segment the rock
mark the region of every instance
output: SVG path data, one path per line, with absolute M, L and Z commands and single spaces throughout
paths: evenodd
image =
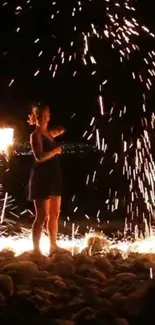
M 108 275 L 112 273 L 113 271 L 113 267 L 112 265 L 106 257 L 102 257 L 98 256 L 96 258 L 95 256 L 94 264 L 97 269 L 98 270 L 105 273 L 105 274 L 109 274 Z
M 126 319 L 120 318 L 116 318 L 115 323 L 115 325 L 129 325 L 128 321 Z
M 6 258 L 7 262 L 9 260 L 11 260 L 15 258 L 15 253 L 13 251 L 6 249 L 5 249 L 1 251 L 0 254 L 0 261 L 5 260 Z
M 32 290 L 32 286 L 28 285 L 16 285 L 16 294 L 19 295 L 17 294 L 22 294 L 28 296 L 31 294 Z
M 100 283 L 98 279 L 86 277 L 85 279 L 85 283 L 97 285 Z
M 95 323 L 99 324 L 114 325 L 115 316 L 111 310 L 107 309 L 102 307 L 103 308 L 100 308 L 97 312 L 97 322 Z M 104 319 L 104 323 L 103 321 Z
M 62 277 L 70 277 L 72 276 L 74 272 L 74 268 L 72 264 L 71 263 L 59 262 L 60 263 L 55 263 L 53 267 L 52 272 L 53 274 L 58 275 Z
M 68 291 L 72 297 L 77 296 L 81 294 L 81 288 L 75 284 L 76 285 L 68 286 L 67 287 Z
M 138 287 L 130 296 L 131 297 L 142 298 L 142 299 L 147 295 L 148 295 L 151 289 L 151 291 L 153 290 L 154 292 L 155 288 L 155 280 L 154 280 L 148 279 L 150 280 L 140 283 Z
M 117 305 L 120 305 L 125 303 L 125 297 L 119 292 L 115 292 L 111 297 L 111 299 L 110 300 Z
M 111 298 L 111 301 L 113 305 L 113 312 L 119 317 L 124 317 L 125 313 L 124 312 L 124 307 L 126 300 L 125 296 L 124 298 L 123 295 L 115 293 L 117 294 L 115 296 L 114 294 Z
M 80 276 L 86 277 L 90 277 L 90 275 L 93 268 L 94 270 L 94 266 L 92 265 L 87 265 L 83 264 L 78 266 L 77 267 L 75 271 L 75 272 L 77 276 L 77 272 Z
M 109 297 L 113 295 L 114 293 L 119 292 L 119 286 L 115 284 L 111 284 L 107 286 L 102 290 L 102 296 L 107 297 Z
M 99 280 L 101 285 L 102 287 L 102 285 L 107 283 L 108 281 L 105 275 L 101 272 L 96 269 L 91 269 L 91 277 L 93 277 Z
M 48 258 L 50 262 L 50 263 L 54 264 L 52 263 L 62 262 L 69 263 L 73 263 L 73 258 L 70 252 L 66 252 L 68 253 L 60 254 L 53 254 L 52 257 Z
M 42 288 L 38 288 L 36 287 L 31 294 L 31 297 L 30 297 L 37 305 L 43 314 L 45 309 L 46 309 L 50 306 L 54 305 L 55 304 L 59 304 L 60 299 L 60 295 L 59 297 L 57 292 L 57 294 L 55 294 L 52 292 L 48 291 L 41 287 Z
M 131 283 L 136 279 L 136 275 L 133 273 L 119 273 L 121 274 L 117 274 L 115 279 L 116 281 L 116 283 L 126 282 L 130 282 Z
M 37 277 L 33 277 L 33 279 L 31 281 L 31 285 L 39 287 L 44 287 L 42 288 L 52 290 L 53 286 L 52 286 L 54 282 L 52 278 L 50 277 L 52 276 L 45 277 L 41 277 L 35 276 Z
M 60 304 L 60 303 L 56 305 L 51 305 L 48 307 L 44 309 L 44 315 L 47 317 L 49 317 L 53 319 L 60 319 L 64 318 L 64 317 L 67 313 L 67 309 L 65 304 Z
M 45 288 L 50 286 L 51 284 L 51 278 L 49 277 L 44 277 L 46 278 L 35 276 L 37 277 L 33 277 L 33 278 L 30 283 L 31 283 L 32 286 L 42 287 L 46 287 Z
M 124 285 L 120 285 L 120 292 L 126 297 L 127 297 L 134 292 L 137 288 L 137 286 L 136 285 L 128 284 L 130 283 Z
M 61 281 L 55 281 L 54 284 L 56 286 L 60 289 L 65 289 L 66 287 L 66 286 L 65 282 Z
M 102 285 L 106 283 L 107 283 L 107 279 L 105 275 L 101 272 L 96 269 L 93 265 L 87 266 L 89 265 L 80 265 L 77 269 L 77 273 L 79 273 L 81 277 L 82 276 L 86 278 L 91 278 L 97 280 L 95 281 L 100 281 L 100 282 Z
M 79 309 L 83 308 L 86 304 L 85 300 L 83 300 L 83 299 L 79 297 L 76 297 L 74 298 L 69 302 L 68 307 L 73 313 L 78 311 Z
M 101 307 L 105 309 L 111 310 L 113 306 L 111 302 L 112 301 L 107 300 L 109 299 L 103 299 L 103 298 L 100 300 L 99 301 L 100 308 Z
M 40 266 L 44 271 L 47 267 L 48 263 L 48 258 L 45 256 L 41 254 L 37 254 L 32 251 L 27 251 L 29 252 L 25 252 L 19 256 L 18 255 L 18 260 L 19 262 L 28 261 L 33 262 L 37 265 Z
M 127 315 L 130 316 L 136 315 L 140 316 L 140 314 L 142 318 L 145 317 L 149 319 L 150 315 L 154 312 L 155 306 L 155 280 L 150 280 L 146 282 L 145 282 L 139 286 L 137 290 L 135 292 L 128 296 L 128 297 L 124 305 L 124 309 Z
M 71 320 L 63 320 L 61 324 L 59 325 L 75 325 L 75 322 Z
M 38 271 L 38 273 L 36 273 L 36 276 L 41 278 L 42 276 L 44 278 L 49 276 L 49 273 L 46 271 Z
M 62 277 L 61 277 L 57 275 L 52 275 L 50 274 L 49 278 L 53 284 L 55 281 L 63 281 Z
M 33 300 L 28 297 L 20 295 L 19 296 L 15 296 L 15 297 L 12 301 L 12 305 L 11 303 L 9 311 L 10 315 L 9 316 L 16 314 L 20 315 L 24 316 L 23 315 L 27 316 L 31 315 L 31 317 L 37 315 L 35 316 L 40 315 L 40 311 L 37 305 Z
M 6 305 L 6 299 L 4 294 L 2 294 L 4 293 L 0 291 L 0 309 L 2 305 L 3 306 Z
M 140 285 L 137 290 L 128 296 L 126 300 L 123 309 L 124 307 L 124 310 L 128 316 L 135 316 L 139 315 L 142 311 L 148 298 L 150 291 L 151 287 L 152 289 L 153 282 L 150 280 Z M 154 296 L 153 300 L 155 298 Z
M 150 254 L 146 255 L 139 256 L 135 259 L 134 263 L 136 270 L 144 271 L 148 271 L 151 267 L 154 271 L 155 269 L 155 257 L 154 259 L 153 255 Z
M 19 262 L 11 263 L 6 265 L 2 268 L 1 273 L 4 273 L 11 276 L 11 277 L 16 284 L 28 284 L 32 281 L 33 277 L 37 275 L 39 272 L 38 273 L 38 268 L 36 264 L 32 262 L 24 261 L 23 262 Z
M 63 258 L 64 254 L 54 254 L 50 257 L 47 257 L 46 268 L 46 270 L 50 272 L 54 271 L 55 265 L 56 264 L 58 264 L 62 262 L 69 263 L 67 262 L 72 263 L 72 259 L 71 261 L 70 256 L 66 255 L 69 257 L 65 262 L 64 256 Z
M 0 291 L 2 291 L 4 295 L 9 296 L 13 296 L 14 292 L 14 285 L 11 277 L 7 275 L 3 274 L 0 274 Z
M 120 268 L 120 273 L 136 273 L 136 269 L 134 263 L 134 259 L 129 257 L 129 258 L 123 261 L 123 263 L 121 263 Z
M 78 274 L 73 274 L 73 280 L 75 281 L 76 285 L 79 285 L 77 286 L 81 287 L 85 286 L 85 277 Z
M 38 273 L 38 268 L 34 262 L 28 261 L 22 261 L 24 262 L 20 262 L 10 263 L 4 266 L 2 270 L 0 271 L 2 272 L 6 272 L 10 270 L 15 269 L 23 271 L 31 272 L 36 273 Z
M 90 256 L 88 256 L 84 254 L 78 254 L 74 256 L 74 264 L 77 265 L 84 265 L 82 264 L 87 265 L 92 265 L 94 262 L 92 257 Z
M 77 322 L 89 321 L 94 322 L 95 325 L 96 318 L 96 314 L 94 310 L 95 309 L 93 309 L 89 307 L 86 307 L 80 310 L 80 311 L 73 315 L 72 319 L 76 321 Z
M 34 277 L 31 283 L 34 286 L 41 287 L 47 290 L 54 291 L 54 292 L 59 291 L 66 288 L 67 287 L 66 284 L 61 277 L 55 276 L 50 276 L 46 277 Z
M 36 292 L 32 297 L 31 295 L 31 300 L 33 300 L 39 309 L 41 311 L 45 309 L 47 307 L 51 305 L 51 302 L 48 296 L 44 294 L 44 290 L 40 291 L 37 295 Z
M 52 321 L 52 325 L 75 325 L 75 322 L 71 320 L 69 320 L 59 319 L 54 322 L 54 324 Z
M 83 290 L 83 294 L 85 298 L 87 301 L 91 299 L 91 298 L 93 299 L 95 298 L 96 300 L 96 298 L 99 294 L 99 288 L 97 286 L 91 285 L 87 285 Z
M 138 298 L 134 296 L 129 296 L 125 302 L 123 306 L 123 309 L 125 313 L 127 316 L 128 317 L 133 317 L 138 316 L 141 311 L 143 307 L 143 304 L 142 299 Z
M 53 267 L 54 267 L 53 256 L 51 257 L 47 257 L 46 265 L 45 268 L 48 272 L 52 271 Z
M 65 278 L 64 280 L 68 288 L 71 287 L 77 286 L 76 285 L 75 281 L 71 278 Z

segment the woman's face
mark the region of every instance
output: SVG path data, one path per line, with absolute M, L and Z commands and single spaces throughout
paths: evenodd
M 47 127 L 48 124 L 51 118 L 50 110 L 47 108 L 47 110 L 46 108 L 38 118 L 38 123 L 40 127 Z

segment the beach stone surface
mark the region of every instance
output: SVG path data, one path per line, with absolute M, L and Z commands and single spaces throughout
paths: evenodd
M 154 269 L 155 257 L 149 254 L 144 256 L 131 254 L 124 260 L 120 254 L 115 254 L 111 253 L 104 256 L 95 256 L 84 253 L 73 256 L 69 253 L 59 253 L 49 257 L 35 255 L 31 252 L 24 253 L 19 256 L 15 256 L 13 252 L 5 250 L 0 253 L 0 305 L 2 320 L 2 324 L 9 322 L 13 319 L 17 325 L 24 321 L 24 317 L 40 324 L 48 324 L 73 325 L 83 324 L 90 325 L 134 325 L 140 323 L 146 325 L 151 321 L 151 316 L 155 308 L 155 280 L 150 278 L 150 268 Z

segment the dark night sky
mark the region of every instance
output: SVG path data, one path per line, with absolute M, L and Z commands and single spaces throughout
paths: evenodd
M 100 78 L 100 74 L 95 78 L 90 78 L 82 69 L 78 61 L 76 66 L 81 72 L 75 80 L 70 73 L 70 67 L 66 65 L 63 71 L 54 79 L 50 75 L 47 68 L 57 46 L 57 41 L 51 36 L 53 32 L 49 24 L 48 18 L 51 5 L 51 1 L 46 1 L 46 8 L 44 2 L 33 1 L 33 9 L 28 11 L 25 10 L 23 15 L 14 15 L 13 13 L 17 5 L 24 5 L 26 1 L 13 1 L 9 0 L 9 6 L 0 9 L 0 103 L 2 119 L 8 120 L 16 124 L 18 118 L 18 130 L 26 126 L 25 120 L 27 115 L 28 105 L 35 101 L 42 101 L 51 105 L 53 112 L 55 123 L 65 124 L 70 130 L 74 138 L 73 129 L 75 132 L 75 138 L 80 136 L 93 113 L 98 109 L 96 103 L 96 98 L 98 94 L 98 85 Z M 111 85 L 107 93 L 107 101 L 112 95 L 119 101 L 129 98 L 128 89 L 129 81 L 126 75 L 126 85 L 124 85 L 124 77 L 120 79 L 120 65 L 118 65 L 118 60 L 117 55 L 110 50 L 109 45 L 101 44 L 92 45 L 92 51 L 94 50 L 99 59 L 101 67 L 101 76 L 104 72 L 106 77 L 111 78 Z M 150 1 L 143 0 L 138 2 L 136 17 L 151 27 L 155 30 L 154 15 L 154 3 Z M 54 26 L 59 42 L 65 46 L 70 36 L 70 16 L 64 18 L 64 14 L 67 15 L 69 4 L 60 8 L 63 12 L 61 20 L 62 29 L 58 21 Z M 45 52 L 39 62 L 42 69 L 39 76 L 33 77 L 34 72 L 39 67 L 35 56 L 38 51 L 34 46 L 33 42 L 38 36 L 42 39 L 41 47 Z M 101 1 L 96 1 L 96 18 L 99 22 L 104 21 L 104 4 L 101 9 Z M 70 117 L 74 112 L 78 113 L 76 118 L 70 123 Z M 7 86 L 13 77 L 16 82 L 10 87 Z M 21 33 L 17 34 L 15 30 L 17 26 L 21 26 Z M 81 25 L 86 26 L 87 22 L 81 21 Z M 80 45 L 78 50 L 80 55 Z M 122 70 L 122 74 L 126 73 Z
M 105 162 L 101 172 L 99 166 L 99 158 L 92 162 L 88 159 L 74 158 L 67 163 L 65 187 L 65 193 L 70 199 L 64 198 L 65 204 L 71 205 L 71 213 L 73 209 L 71 198 L 74 193 L 79 191 L 79 204 L 82 210 L 82 202 L 87 202 L 89 213 L 95 214 L 100 205 L 104 208 L 110 186 L 114 191 L 118 189 L 121 200 L 125 194 L 125 189 L 127 188 L 126 202 L 129 196 L 128 182 L 122 176 L 122 169 L 123 159 L 120 158 L 120 165 L 115 167 L 114 177 L 109 177 L 109 170 L 114 167 L 113 155 L 115 151 L 120 153 L 122 149 L 121 134 L 123 133 L 126 140 L 130 143 L 131 127 L 135 127 L 132 136 L 134 144 L 141 133 L 142 101 L 143 88 L 140 84 L 133 81 L 131 72 L 141 70 L 145 72 L 142 61 L 144 55 L 151 49 L 155 49 L 154 40 L 143 34 L 138 39 L 138 44 L 142 48 L 142 52 L 132 56 L 131 60 L 123 65 L 120 61 L 118 51 L 111 50 L 111 43 L 105 38 L 101 40 L 92 38 L 89 45 L 90 50 L 97 62 L 96 75 L 91 77 L 92 65 L 85 66 L 81 61 L 81 56 L 83 52 L 83 41 L 80 32 L 88 30 L 88 25 L 93 22 L 103 29 L 106 23 L 105 12 L 105 1 L 101 0 L 92 1 L 91 8 L 88 12 L 87 0 L 81 2 L 87 4 L 81 19 L 77 16 L 76 23 L 78 30 L 74 45 L 74 51 L 77 55 L 74 63 L 67 62 L 61 66 L 58 59 L 58 72 L 53 80 L 49 67 L 60 46 L 69 57 L 70 51 L 70 42 L 74 36 L 72 30 L 73 26 L 70 7 L 78 1 L 67 1 L 57 0 L 56 2 L 61 9 L 57 19 L 51 24 L 50 16 L 52 11 L 51 6 L 52 0 L 41 1 L 31 0 L 33 5 L 32 9 L 26 4 L 26 0 L 9 1 L 7 7 L 0 7 L 0 125 L 9 124 L 15 127 L 18 138 L 26 139 L 31 131 L 26 122 L 29 104 L 41 101 L 50 105 L 52 109 L 54 124 L 62 124 L 67 128 L 65 141 L 81 141 L 84 132 L 89 126 L 92 116 L 96 116 L 96 125 L 99 129 L 101 137 L 105 137 L 108 147 L 108 152 L 105 156 Z M 154 1 L 142 0 L 137 2 L 134 16 L 138 21 L 147 26 L 155 33 L 155 6 Z M 108 78 L 108 82 L 103 93 L 106 115 L 102 119 L 98 101 L 99 89 L 99 83 Z M 97 177 L 101 179 L 97 192 L 94 185 L 90 185 L 87 191 L 85 185 L 87 174 L 93 175 L 93 168 L 97 168 Z M 153 86 L 147 97 L 147 111 L 144 117 L 148 118 L 154 109 L 155 93 Z M 118 118 L 119 113 L 125 105 L 127 106 L 127 112 L 122 119 Z M 108 124 L 109 114 L 112 105 L 114 108 L 113 121 Z M 18 5 L 24 9 L 16 16 L 15 9 Z M 34 73 L 40 68 L 40 74 L 34 78 Z M 11 87 L 7 87 L 12 79 L 16 80 Z M 77 76 L 73 78 L 73 71 L 78 70 Z M 40 37 L 40 41 L 36 45 L 33 41 Z M 21 171 L 21 176 L 25 168 L 25 159 Z M 42 56 L 38 59 L 38 53 L 43 50 Z M 21 30 L 17 34 L 16 29 L 20 26 Z M 96 139 L 94 135 L 92 141 L 93 145 Z M 75 117 L 70 119 L 75 112 Z M 71 175 L 70 169 L 74 169 Z M 19 186 L 19 191 L 23 193 Z

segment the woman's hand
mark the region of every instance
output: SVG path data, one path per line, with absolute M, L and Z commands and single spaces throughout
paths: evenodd
M 64 132 L 65 134 L 65 129 L 64 128 L 60 126 L 60 127 L 57 128 L 57 131 L 61 136 Z
M 55 148 L 55 154 L 61 154 L 62 152 L 62 147 L 60 145 L 59 147 Z
M 53 136 L 51 137 L 56 137 L 61 135 L 64 134 L 65 130 L 64 128 L 60 126 L 61 127 L 58 127 L 50 131 L 50 134 Z

